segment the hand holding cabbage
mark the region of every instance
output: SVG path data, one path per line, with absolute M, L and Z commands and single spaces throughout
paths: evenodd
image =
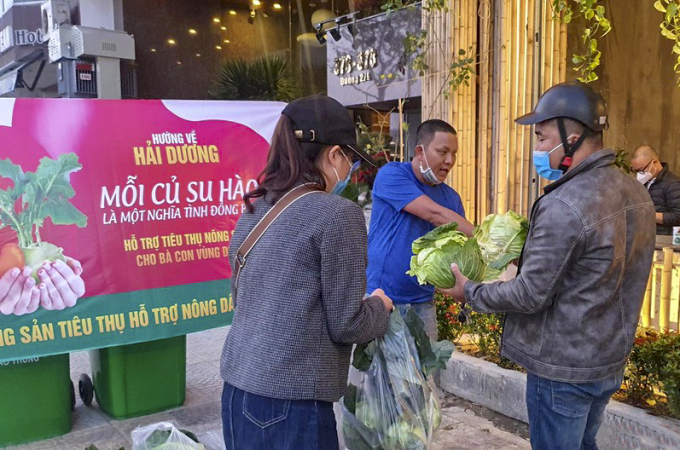
M 510 210 L 507 214 L 494 214 L 487 216 L 480 226 L 475 229 L 474 237 L 469 238 L 457 230 L 457 223 L 442 225 L 413 242 L 412 247 L 414 255 L 411 260 L 411 270 L 406 274 L 416 276 L 420 284 L 430 284 L 440 289 L 449 289 L 455 286 L 456 280 L 451 270 L 451 264 L 456 263 L 464 276 L 471 280 L 478 282 L 496 279 L 505 271 L 510 262 L 519 257 L 527 235 L 529 225 L 528 220 Z

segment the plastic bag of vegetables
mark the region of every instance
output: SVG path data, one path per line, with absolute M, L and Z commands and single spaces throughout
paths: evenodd
M 179 430 L 172 424 L 168 422 L 161 422 L 143 427 L 139 427 L 132 431 L 131 435 L 133 443 L 132 450 L 207 450 L 204 446 L 198 442 L 195 435 L 189 432 Z
M 343 421 L 342 426 L 345 445 L 349 450 L 425 450 L 430 448 L 434 432 L 441 422 L 440 405 L 435 393 L 431 372 L 445 367 L 454 349 L 454 345 L 446 341 L 432 343 L 424 332 L 423 322 L 413 310 L 409 310 L 403 319 L 398 313 L 392 313 L 388 330 L 384 337 L 365 345 L 357 346 L 352 364 L 363 373 L 357 386 L 350 384 L 342 401 Z

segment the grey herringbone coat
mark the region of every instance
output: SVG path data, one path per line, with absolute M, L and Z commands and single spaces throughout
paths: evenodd
M 293 204 L 277 218 L 252 250 L 241 273 L 233 323 L 224 347 L 221 360 L 221 375 L 226 382 L 249 393 L 281 399 L 336 401 L 344 394 L 352 344 L 366 342 L 381 336 L 386 332 L 390 315 L 379 297 L 363 299 L 366 289 L 367 237 L 363 213 L 357 205 L 339 196 L 320 192 L 305 196 Z M 256 201 L 254 214 L 244 213 L 237 224 L 230 247 L 229 257 L 233 267 L 234 255 L 246 236 L 271 206 L 267 201 Z

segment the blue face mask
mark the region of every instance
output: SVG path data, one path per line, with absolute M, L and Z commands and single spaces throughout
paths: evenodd
M 551 150 L 547 152 L 541 151 L 533 151 L 533 162 L 538 175 L 546 179 L 553 181 L 557 180 L 563 176 L 563 172 L 557 169 L 553 169 L 550 165 L 549 155 L 558 148 L 564 145 L 561 143 L 555 147 Z
M 351 177 L 352 173 L 360 166 L 360 161 L 356 161 L 353 165 L 343 153 L 343 158 L 344 156 L 350 166 L 350 169 L 345 179 L 344 180 L 340 180 L 337 170 L 333 167 L 335 173 L 338 180 L 333 188 L 330 193 L 337 195 L 341 195 L 347 186 Z

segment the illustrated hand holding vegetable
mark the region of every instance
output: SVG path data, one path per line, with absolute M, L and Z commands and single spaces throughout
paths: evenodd
M 0 314 L 30 314 L 40 306 L 46 309 L 62 309 L 73 306 L 85 292 L 85 286 L 81 277 L 82 267 L 79 262 L 64 255 L 61 248 L 41 240 L 39 231 L 48 216 L 54 225 L 68 225 L 75 224 L 81 228 L 87 225 L 87 217 L 68 201 L 76 194 L 69 181 L 69 174 L 82 168 L 75 153 L 61 155 L 58 159 L 42 158 L 36 172 L 24 173 L 21 167 L 12 163 L 9 159 L 0 160 L 0 177 L 12 179 L 13 187 L 0 191 L 0 229 L 9 226 L 16 232 L 19 244 L 10 243 L 4 245 L 0 254 Z
M 79 298 L 85 294 L 85 286 L 81 276 L 82 268 L 79 262 L 68 257 L 66 263 L 59 260 L 52 264 L 46 262 L 43 267 L 38 270 L 38 276 L 41 281 L 37 286 L 32 274 L 32 269 L 26 266 L 22 271 L 18 266 L 6 271 L 0 279 L 0 313 L 7 315 L 11 314 L 20 315 L 34 313 L 40 306 L 49 310 L 61 310 L 65 308 L 74 306 Z
M 35 281 L 31 276 L 31 268 L 26 268 L 22 269 L 14 267 L 3 275 L 0 279 L 0 313 L 5 315 L 14 314 L 18 315 L 29 314 L 35 311 L 39 307 L 40 297 L 40 290 L 36 285 Z

